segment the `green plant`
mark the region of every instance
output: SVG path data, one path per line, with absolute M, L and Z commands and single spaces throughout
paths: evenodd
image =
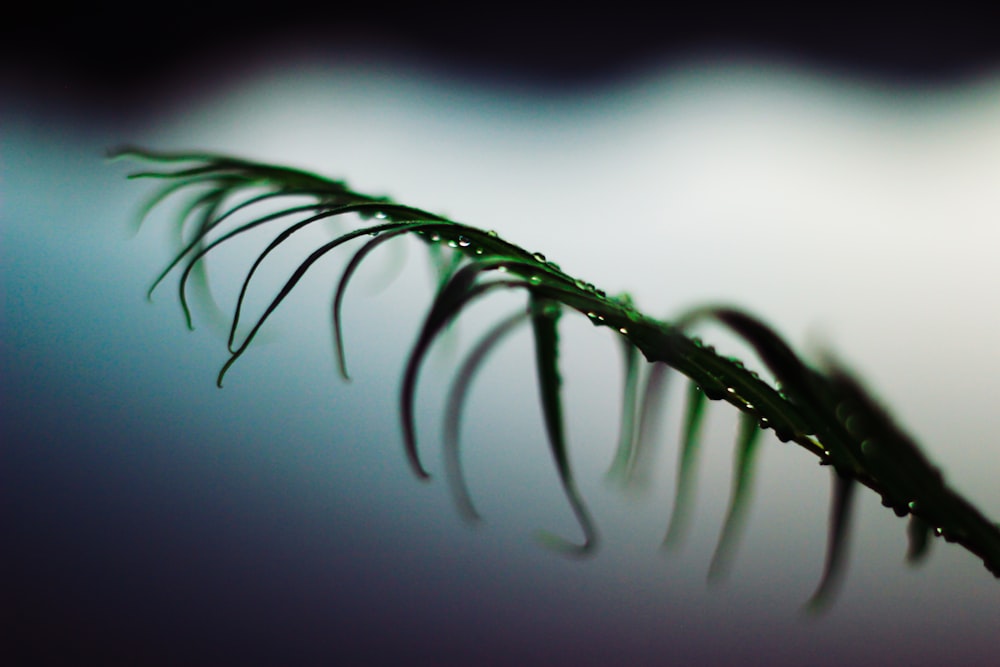
M 462 477 L 458 455 L 457 428 L 464 389 L 479 363 L 504 335 L 522 322 L 530 323 L 534 335 L 537 375 L 548 440 L 562 485 L 585 537 L 579 545 L 548 535 L 547 542 L 569 554 L 589 554 L 597 543 L 597 532 L 574 480 L 564 435 L 560 391 L 558 323 L 566 310 L 580 312 L 595 325 L 618 331 L 625 351 L 626 371 L 620 439 L 609 474 L 625 484 L 634 478 L 641 463 L 644 426 L 664 385 L 664 371 L 670 367 L 690 379 L 674 511 L 664 544 L 675 543 L 682 532 L 693 483 L 699 427 L 707 400 L 726 401 L 742 414 L 730 508 L 709 574 L 724 574 L 747 506 L 760 431 L 770 428 L 780 440 L 794 442 L 831 468 L 834 488 L 825 572 L 809 606 L 817 608 L 829 603 L 841 574 L 853 495 L 858 483 L 871 489 L 900 517 L 909 517 L 910 561 L 924 557 L 932 534 L 958 544 L 982 559 L 988 570 L 1000 578 L 1000 528 L 950 488 L 916 445 L 844 367 L 829 359 L 818 367 L 807 365 L 771 327 L 749 314 L 730 307 L 708 306 L 692 310 L 670 323 L 654 319 L 637 310 L 627 296 L 614 297 L 567 274 L 541 254 L 530 252 L 486 231 L 378 197 L 352 191 L 346 184 L 302 171 L 221 156 L 192 153 L 170 154 L 123 148 L 112 155 L 167 165 L 167 170 L 135 173 L 131 178 L 153 178 L 167 181 L 143 209 L 142 217 L 169 195 L 188 188 L 196 191 L 178 216 L 178 231 L 187 241 L 156 279 L 151 291 L 174 269 L 180 269 L 179 296 L 189 328 L 193 325 L 186 287 L 208 253 L 238 236 L 263 225 L 285 225 L 260 253 L 243 278 L 228 336 L 229 359 L 218 373 L 217 384 L 254 339 L 263 324 L 320 258 L 352 240 L 364 241 L 344 268 L 333 298 L 332 321 L 340 371 L 347 378 L 340 322 L 342 297 L 356 269 L 375 248 L 400 236 L 413 236 L 426 243 L 439 270 L 440 286 L 403 372 L 400 408 L 406 456 L 417 477 L 428 478 L 419 456 L 414 425 L 413 400 L 421 364 L 432 343 L 468 304 L 496 290 L 523 290 L 528 298 L 527 310 L 506 319 L 484 337 L 460 369 L 447 407 L 446 468 L 458 507 L 468 519 L 478 516 Z M 267 256 L 296 233 L 322 220 L 353 213 L 366 223 L 321 245 L 298 266 L 241 340 L 236 339 L 249 285 Z M 706 319 L 722 324 L 748 343 L 777 381 L 772 385 L 735 358 L 722 356 L 687 331 Z M 309 202 L 252 217 L 249 212 L 266 201 L 305 196 Z M 639 353 L 653 365 L 641 389 Z M 250 218 L 236 225 L 237 213 Z

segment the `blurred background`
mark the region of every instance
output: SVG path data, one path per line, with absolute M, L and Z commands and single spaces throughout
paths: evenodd
M 978 560 L 954 545 L 936 544 L 922 567 L 905 567 L 905 525 L 867 492 L 859 492 L 849 571 L 838 602 L 823 618 L 807 619 L 799 611 L 820 578 L 825 547 L 830 478 L 805 451 L 769 438 L 763 448 L 754 506 L 730 580 L 709 588 L 704 581 L 727 504 L 736 414 L 725 406 L 711 406 L 691 529 L 680 551 L 660 551 L 674 493 L 681 383 L 662 407 L 661 446 L 646 494 L 622 494 L 603 482 L 616 440 L 622 373 L 618 342 L 577 316 L 563 319 L 563 373 L 571 458 L 603 539 L 593 558 L 569 561 L 532 538 L 539 529 L 579 538 L 546 448 L 527 330 L 515 334 L 490 358 L 468 395 L 461 441 L 469 487 L 485 522 L 471 529 L 450 503 L 440 445 L 443 408 L 454 371 L 481 331 L 524 304 L 519 295 L 502 295 L 473 307 L 433 353 L 420 379 L 418 428 L 430 484 L 414 479 L 404 458 L 396 404 L 402 368 L 434 289 L 424 250 L 406 241 L 381 249 L 360 272 L 344 306 L 350 384 L 337 378 L 328 319 L 329 299 L 349 250 L 316 267 L 217 390 L 214 376 L 226 357 L 219 312 L 198 308 L 194 333 L 184 327 L 172 275 L 148 304 L 144 293 L 177 244 L 169 232 L 171 199 L 135 233 L 135 217 L 151 186 L 124 178 L 137 165 L 105 161 L 106 150 L 120 145 L 216 151 L 303 167 L 500 234 L 612 293 L 628 291 L 644 311 L 666 317 L 701 302 L 731 302 L 759 314 L 809 354 L 831 351 L 860 373 L 957 487 L 989 516 L 1000 517 L 997 391 L 1000 264 L 1000 47 L 983 16 L 857 16 L 813 8 L 803 17 L 715 8 L 704 14 L 623 6 L 590 14 L 516 5 L 427 9 L 274 7 L 256 14 L 204 4 L 194 7 L 68 9 L 56 19 L 35 8 L 4 26 L 0 45 L 0 283 L 2 287 L 0 505 L 5 664 L 816 664 L 990 665 L 1000 650 L 1000 587 Z M 207 265 L 213 293 L 227 314 L 243 271 L 275 230 L 214 256 Z M 278 258 L 254 302 L 260 306 L 291 268 L 332 230 L 319 230 Z M 739 355 L 750 354 L 718 330 L 701 336 Z

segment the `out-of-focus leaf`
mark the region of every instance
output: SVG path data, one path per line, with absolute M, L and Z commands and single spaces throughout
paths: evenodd
M 459 435 L 462 409 L 469 386 L 489 353 L 495 349 L 499 342 L 527 319 L 529 313 L 521 311 L 506 318 L 490 329 L 480 340 L 468 355 L 456 375 L 449 393 L 443 431 L 443 445 L 445 457 L 445 471 L 456 507 L 463 519 L 471 521 L 478 520 L 480 516 L 472 502 L 461 463 L 459 451 Z
M 615 456 L 607 474 L 608 480 L 620 486 L 626 486 L 636 454 L 637 443 L 636 432 L 636 416 L 639 373 L 639 355 L 634 345 L 623 337 L 621 341 L 624 359 L 624 373 L 619 435 Z
M 433 341 L 450 321 L 471 301 L 494 289 L 517 287 L 526 287 L 530 284 L 522 281 L 497 281 L 476 285 L 475 281 L 481 272 L 495 269 L 505 264 L 500 259 L 468 265 L 456 272 L 449 282 L 440 290 L 425 320 L 409 358 L 404 372 L 400 395 L 400 416 L 403 429 L 404 445 L 411 467 L 419 478 L 426 479 L 430 477 L 420 461 L 417 448 L 413 406 L 417 379 L 422 362 Z
M 832 602 L 842 583 L 847 564 L 847 554 L 850 536 L 849 528 L 852 515 L 854 494 L 857 484 L 855 480 L 832 470 L 831 474 L 833 482 L 827 551 L 823 574 L 817 589 L 806 604 L 806 612 L 818 613 L 826 610 Z
M 718 581 L 728 575 L 737 546 L 745 525 L 750 503 L 761 432 L 755 417 L 747 413 L 742 413 L 734 456 L 734 465 L 732 485 L 729 506 L 721 534 L 709 568 L 708 577 L 709 582 Z
M 701 387 L 694 383 L 690 383 L 687 398 L 687 404 L 678 467 L 675 499 L 669 526 L 663 542 L 663 547 L 674 548 L 679 546 L 685 534 L 691 513 L 695 483 L 700 432 L 703 420 L 707 397 Z
M 932 526 L 915 515 L 911 515 L 907 526 L 908 544 L 908 550 L 906 556 L 906 561 L 912 565 L 917 565 L 925 560 L 929 552 L 931 542 L 930 538 L 932 530 Z

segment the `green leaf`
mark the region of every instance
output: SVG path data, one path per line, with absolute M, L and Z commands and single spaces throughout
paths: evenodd
M 804 607 L 808 613 L 820 613 L 828 609 L 840 588 L 846 568 L 849 537 L 849 526 L 852 516 L 854 494 L 857 484 L 855 480 L 834 470 L 831 473 L 833 485 L 829 525 L 828 548 L 822 578 L 816 590 Z
M 475 508 L 464 476 L 459 453 L 459 436 L 462 408 L 470 385 L 489 353 L 495 349 L 499 342 L 527 319 L 529 313 L 521 311 L 506 318 L 490 329 L 479 341 L 469 353 L 456 375 L 449 392 L 443 430 L 443 446 L 445 457 L 445 469 L 454 502 L 462 518 L 471 521 L 477 520 L 481 517 Z
M 651 487 L 655 458 L 660 442 L 654 438 L 660 431 L 660 418 L 665 411 L 663 408 L 670 376 L 669 368 L 666 364 L 656 362 L 650 363 L 639 411 L 638 424 L 635 449 L 630 462 L 626 484 L 630 490 L 642 492 Z
M 689 387 L 682 440 L 680 450 L 674 506 L 668 529 L 663 542 L 663 547 L 674 548 L 679 546 L 685 534 L 690 517 L 695 481 L 700 432 L 703 421 L 705 407 L 707 403 L 707 396 L 701 387 L 694 383 L 690 383 Z
M 413 407 L 417 379 L 423 359 L 434 340 L 451 320 L 471 301 L 495 289 L 517 287 L 527 287 L 528 283 L 520 281 L 498 281 L 476 285 L 475 281 L 482 272 L 496 269 L 505 264 L 500 260 L 488 260 L 477 264 L 470 264 L 459 270 L 439 292 L 425 320 L 408 360 L 403 377 L 400 395 L 400 414 L 403 430 L 405 450 L 411 467 L 419 478 L 426 479 L 430 476 L 421 464 L 417 448 Z
M 916 515 L 911 515 L 907 526 L 908 544 L 908 549 L 906 557 L 907 562 L 913 565 L 917 565 L 925 560 L 929 552 L 931 542 L 930 537 L 933 529 L 929 524 Z
M 562 311 L 558 302 L 542 297 L 532 296 L 530 304 L 535 343 L 536 359 L 540 396 L 545 424 L 551 450 L 563 489 L 584 535 L 582 544 L 574 544 L 546 532 L 540 534 L 541 539 L 547 544 L 569 555 L 586 555 L 596 547 L 598 537 L 593 522 L 578 490 L 572 471 L 566 446 L 563 424 L 561 400 L 561 380 L 558 367 L 558 338 L 557 323 Z
M 410 233 L 423 227 L 418 223 L 399 223 L 394 222 L 365 229 L 366 234 L 376 236 L 367 242 L 354 254 L 342 273 L 336 289 L 331 308 L 332 322 L 335 351 L 337 355 L 339 371 L 343 379 L 349 380 L 346 362 L 346 355 L 341 322 L 341 312 L 342 304 L 348 283 L 361 263 L 370 252 L 380 245 L 403 234 Z
M 329 252 L 346 242 L 362 236 L 367 236 L 370 232 L 366 229 L 347 233 L 321 246 L 310 254 L 295 270 L 268 305 L 239 345 L 234 345 L 235 334 L 239 321 L 243 303 L 254 271 L 260 264 L 262 257 L 258 258 L 251 270 L 244 279 L 231 327 L 229 341 L 231 356 L 219 372 L 217 383 L 221 388 L 225 373 L 246 350 L 264 323 L 304 276 L 311 266 Z M 281 241 L 276 240 L 268 250 Z M 399 223 L 388 223 L 391 225 Z
M 625 338 L 620 338 L 624 357 L 624 374 L 619 434 L 619 438 L 615 456 L 607 474 L 608 480 L 622 486 L 627 484 L 637 452 L 636 417 L 639 370 L 639 355 L 634 345 Z
M 773 429 L 779 440 L 794 443 L 835 469 L 828 550 L 823 577 L 807 607 L 816 610 L 830 604 L 842 575 L 853 489 L 860 483 L 871 489 L 899 516 L 910 515 L 910 561 L 923 556 L 932 533 L 959 544 L 982 559 L 989 571 L 1000 578 L 1000 528 L 944 483 L 941 473 L 852 375 L 835 363 L 819 369 L 807 365 L 773 329 L 756 317 L 731 307 L 707 306 L 693 310 L 672 323 L 644 316 L 627 297 L 610 297 L 589 283 L 574 278 L 543 257 L 502 239 L 498 235 L 377 196 L 354 192 L 345 183 L 291 168 L 202 153 L 159 153 L 126 148 L 111 154 L 163 165 L 129 177 L 165 182 L 141 209 L 137 227 L 158 204 L 179 192 L 191 193 L 174 219 L 181 247 L 151 286 L 149 295 L 173 269 L 183 265 L 177 292 L 189 326 L 193 325 L 187 294 L 189 281 L 205 277 L 204 259 L 219 246 L 253 229 L 283 220 L 285 226 L 245 272 L 227 337 L 231 357 L 219 372 L 218 382 L 254 339 L 263 324 L 320 258 L 349 241 L 374 234 L 351 258 L 341 276 L 330 308 L 340 372 L 347 377 L 340 312 L 348 283 L 360 264 L 383 242 L 409 233 L 426 242 L 442 282 L 405 367 L 399 406 L 406 454 L 418 477 L 428 477 L 418 457 L 413 410 L 416 383 L 423 358 L 438 335 L 470 302 L 497 289 L 525 290 L 529 296 L 541 403 L 550 447 L 562 486 L 585 536 L 582 545 L 547 537 L 569 553 L 588 553 L 596 542 L 596 531 L 576 486 L 565 441 L 558 360 L 557 320 L 563 309 L 577 310 L 595 324 L 619 332 L 626 353 L 620 436 L 610 474 L 628 483 L 649 478 L 652 446 L 649 442 L 669 367 L 692 381 L 679 458 L 676 498 L 665 544 L 679 541 L 690 511 L 702 416 L 707 398 L 724 400 L 742 413 L 729 509 L 709 573 L 710 580 L 724 575 L 745 519 L 756 451 L 757 427 Z M 384 222 L 347 232 L 322 245 L 299 264 L 237 345 L 236 338 L 251 282 L 264 261 L 292 235 L 318 221 L 347 214 Z M 461 400 L 481 359 L 512 324 L 501 324 L 477 345 L 454 381 L 446 415 L 446 467 L 459 510 L 474 515 L 458 457 L 458 428 Z M 747 342 L 777 380 L 777 387 L 686 333 L 695 322 L 715 319 Z M 284 197 L 311 198 L 312 202 L 254 216 L 257 205 Z M 639 352 L 652 364 L 639 408 Z M 237 224 L 237 213 L 249 220 Z M 200 293 L 211 295 L 206 283 Z
M 761 432 L 756 419 L 753 415 L 745 413 L 741 415 L 739 433 L 735 450 L 733 477 L 729 505 L 721 534 L 709 568 L 708 577 L 709 582 L 716 582 L 727 576 L 730 570 L 739 539 L 744 529 L 752 492 L 756 459 Z

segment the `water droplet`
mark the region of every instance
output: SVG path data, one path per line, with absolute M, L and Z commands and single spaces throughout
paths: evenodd
M 752 403 L 747 402 L 746 401 L 745 406 L 748 410 L 753 410 L 755 407 Z
M 586 284 L 583 280 L 579 279 L 575 279 L 574 281 L 574 285 L 577 289 L 584 290 L 586 289 Z
M 459 236 L 457 240 L 457 245 L 464 248 L 471 246 L 471 240 L 464 236 Z
M 500 272 L 507 273 L 508 269 L 506 265 L 499 265 L 496 270 Z
M 536 285 L 541 283 L 542 282 L 542 278 L 540 276 L 536 275 L 532 275 L 529 279 L 529 283 Z
M 626 327 L 621 327 L 617 330 L 622 334 L 628 334 L 628 331 Z
M 430 237 L 431 241 L 435 242 L 439 242 L 441 239 L 440 235 L 437 233 L 433 233 Z
M 475 254 L 480 255 L 482 255 L 484 252 L 483 248 L 479 247 L 478 246 L 475 250 Z
M 532 255 L 535 260 L 539 262 L 545 262 L 546 260 L 545 255 L 539 252 L 537 252 Z
M 736 394 L 736 392 L 735 388 L 731 387 L 727 387 L 726 390 L 729 394 Z
M 725 391 L 717 387 L 702 387 L 703 391 L 708 398 L 712 400 L 721 400 L 725 395 Z
M 459 243 L 455 240 L 449 240 L 448 242 L 448 246 L 452 248 L 457 248 Z
M 486 235 L 492 238 L 497 238 L 498 236 L 497 232 L 494 230 L 488 230 Z
M 936 527 L 935 529 L 934 527 L 934 533 L 936 536 L 940 536 L 944 533 L 944 529 L 940 527 Z
M 382 211 L 378 211 L 374 214 L 374 218 L 382 220 L 387 219 L 388 217 L 386 213 Z
M 908 509 L 912 511 L 913 511 L 917 509 L 917 502 L 915 501 L 910 501 L 907 505 Z

